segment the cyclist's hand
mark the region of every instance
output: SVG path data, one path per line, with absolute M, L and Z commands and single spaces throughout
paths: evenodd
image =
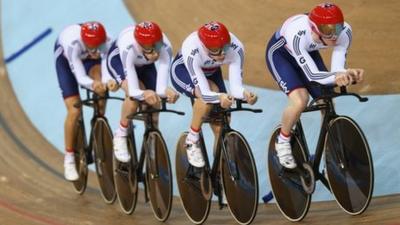
M 362 69 L 347 69 L 347 73 L 352 76 L 352 77 L 356 83 L 359 83 L 363 81 L 364 70 Z
M 160 102 L 160 98 L 159 97 L 153 90 L 146 90 L 143 92 L 144 100 L 145 102 L 150 105 L 154 105 L 159 103 Z
M 95 93 L 96 92 L 98 94 L 104 94 L 102 93 L 106 92 L 106 88 L 105 84 L 104 84 L 100 81 L 94 80 L 92 86 L 92 87 Z
M 221 107 L 227 109 L 225 108 L 229 108 L 232 105 L 233 101 L 233 97 L 228 95 L 224 93 L 223 93 L 219 95 L 220 103 Z
M 253 93 L 246 90 L 244 90 L 244 95 L 245 99 L 248 103 L 248 104 L 252 105 L 256 103 L 258 98 L 257 99 L 257 95 Z
M 167 98 L 167 102 L 171 103 L 175 103 L 179 97 L 179 95 L 176 91 L 171 88 L 167 87 L 167 90 L 166 88 L 165 94 Z
M 116 92 L 119 88 L 119 86 L 115 80 L 112 79 L 107 82 L 107 86 L 108 90 L 113 91 L 111 92 Z
M 353 80 L 353 77 L 347 72 L 338 72 L 335 77 L 335 81 L 336 85 L 340 87 L 343 86 L 347 86 L 351 84 L 352 84 Z

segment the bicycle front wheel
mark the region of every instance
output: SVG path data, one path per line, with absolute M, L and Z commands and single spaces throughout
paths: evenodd
M 153 212 L 157 220 L 163 222 L 167 220 L 170 214 L 172 203 L 172 187 L 172 175 L 169 154 L 164 140 L 160 132 L 152 131 L 149 135 L 145 143 L 147 146 L 146 175 L 146 179 L 148 191 Z
M 127 163 L 123 163 L 118 161 L 113 153 L 113 160 L 114 176 L 115 188 L 121 209 L 126 214 L 131 214 L 135 209 L 137 201 L 138 193 L 138 186 L 136 166 L 137 166 L 137 159 L 136 155 L 134 137 L 132 131 L 130 131 L 127 138 L 128 147 L 131 157 L 131 161 Z
M 73 185 L 75 190 L 78 194 L 83 194 L 85 191 L 87 186 L 88 172 L 86 153 L 87 144 L 83 121 L 81 117 L 77 123 L 75 129 L 74 147 L 75 151 L 75 162 L 76 168 L 79 176 L 79 180 L 73 181 Z
M 306 193 L 303 188 L 301 182 L 300 175 L 294 172 L 287 171 L 282 167 L 276 154 L 275 145 L 275 141 L 280 131 L 280 127 L 277 127 L 274 131 L 270 139 L 268 154 L 268 169 L 270 182 L 273 194 L 276 200 L 277 205 L 282 214 L 290 221 L 300 221 L 307 215 L 311 201 L 311 195 Z M 301 165 L 307 161 L 307 155 L 299 139 L 296 135 L 292 135 L 291 143 L 293 155 L 298 165 Z
M 325 141 L 325 153 L 326 169 L 328 180 L 331 190 L 334 195 L 337 202 L 347 214 L 356 215 L 363 213 L 367 208 L 372 197 L 374 180 L 373 163 L 368 143 L 362 131 L 356 123 L 350 117 L 340 116 L 330 122 Z
M 223 186 L 229 209 L 236 221 L 240 224 L 250 224 L 253 220 L 256 214 L 258 206 L 258 179 L 256 165 L 252 153 L 248 144 L 244 137 L 238 131 L 232 131 L 227 133 L 224 138 L 225 154 L 223 154 L 221 168 Z
M 116 198 L 116 194 L 114 186 L 113 169 L 113 136 L 110 128 L 105 118 L 97 118 L 97 119 L 93 127 L 93 147 L 95 155 L 95 162 L 96 172 L 102 196 L 104 201 L 108 204 L 112 204 Z
M 204 197 L 201 186 L 200 179 L 202 172 L 197 173 L 197 172 L 193 170 L 205 170 L 203 169 L 196 169 L 189 164 L 186 151 L 185 143 L 187 132 L 186 132 L 181 135 L 177 144 L 176 157 L 176 176 L 178 188 L 180 194 L 181 200 L 182 205 L 186 214 L 191 221 L 196 224 L 201 224 L 207 219 L 210 209 L 211 204 L 211 200 Z

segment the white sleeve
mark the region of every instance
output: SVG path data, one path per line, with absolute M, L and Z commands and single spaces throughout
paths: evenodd
M 156 89 L 156 93 L 160 96 L 165 97 L 165 92 L 168 85 L 168 83 L 169 71 L 172 58 L 172 50 L 170 46 L 165 44 L 160 53 L 160 57 L 157 62 L 157 74 Z
M 138 100 L 144 100 L 143 92 L 144 91 L 140 89 L 138 77 L 135 67 L 134 63 L 134 59 L 136 56 L 132 48 L 133 47 L 128 47 L 129 50 L 124 49 L 120 55 L 128 85 L 128 90 L 129 96 L 134 98 Z
M 77 43 L 73 45 L 67 47 L 67 58 L 69 62 L 71 70 L 73 73 L 79 85 L 89 89 L 92 90 L 93 79 L 89 76 L 87 75 L 82 61 L 79 56 L 80 52 L 80 50 Z
M 197 52 L 197 54 L 190 54 L 189 56 L 185 57 L 184 56 L 184 61 L 185 65 L 188 70 L 193 83 L 194 84 L 196 88 L 198 88 L 201 94 L 203 100 L 208 103 L 219 103 L 219 97 L 220 93 L 214 92 L 210 90 L 209 84 L 206 78 L 204 73 L 201 68 L 200 64 L 199 53 Z
M 352 33 L 351 28 L 350 26 L 346 24 L 346 28 L 342 31 L 338 38 L 337 43 L 332 52 L 331 63 L 331 71 L 334 72 L 342 72 L 346 71 L 346 58 L 348 49 L 350 46 L 352 38 Z
M 113 79 L 109 72 L 107 68 L 107 58 L 105 55 L 103 58 L 102 56 L 101 65 L 101 79 L 103 84 L 104 82 L 104 84 L 108 82 L 108 81 Z
M 288 38 L 287 38 L 285 34 L 285 38 L 287 41 L 287 45 L 291 51 L 291 55 L 295 58 L 298 64 L 303 71 L 309 81 L 314 81 L 318 82 L 322 84 L 334 84 L 335 80 L 335 73 L 333 72 L 320 71 L 306 49 L 307 43 L 307 38 L 303 32 L 299 32 L 294 35 Z
M 243 99 L 244 97 L 244 90 L 242 82 L 243 69 L 244 57 L 244 52 L 243 48 L 239 48 L 239 50 L 238 51 L 234 50 L 234 58 L 232 62 L 230 63 L 229 68 L 229 79 L 230 89 L 231 93 L 234 98 Z
M 110 49 L 111 45 L 112 42 L 110 38 L 107 38 L 107 42 L 104 44 L 106 44 L 106 48 L 103 53 L 102 51 L 101 58 L 101 79 L 104 84 L 108 82 L 108 81 L 113 79 L 111 75 L 108 70 L 107 65 L 107 60 L 108 50 Z

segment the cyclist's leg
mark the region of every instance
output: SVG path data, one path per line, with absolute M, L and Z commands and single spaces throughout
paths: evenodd
M 199 134 L 203 120 L 203 117 L 208 114 L 212 107 L 212 105 L 206 103 L 201 99 L 200 94 L 197 90 L 195 92 L 195 87 L 191 79 L 190 75 L 183 62 L 182 56 L 179 53 L 176 57 L 173 63 L 172 62 L 171 73 L 172 78 L 171 80 L 174 87 L 177 91 L 195 100 L 194 101 L 192 108 L 193 113 L 192 114 L 191 125 L 186 139 L 187 151 L 188 159 L 190 164 L 197 167 L 201 167 L 205 165 L 205 162 L 201 152 L 199 140 Z
M 128 150 L 127 141 L 128 129 L 130 121 L 127 116 L 136 111 L 139 104 L 137 101 L 130 101 L 127 81 L 124 72 L 122 63 L 115 43 L 113 43 L 107 58 L 107 67 L 109 72 L 120 85 L 122 89 L 125 93 L 125 99 L 122 104 L 121 109 L 121 113 L 120 122 L 118 127 L 115 132 L 113 141 L 114 145 L 114 154 L 117 159 L 122 162 L 128 162 L 130 159 L 130 155 Z
M 140 82 L 139 83 L 140 88 L 144 90 L 147 89 L 151 90 L 156 91 L 157 83 L 157 72 L 154 62 L 153 64 L 145 65 L 141 67 L 136 67 L 136 69 L 138 76 Z M 159 113 L 155 113 L 152 115 L 153 125 L 158 128 L 158 123 Z M 151 107 L 156 108 L 160 108 L 162 104 L 158 103 L 154 105 L 151 105 Z M 148 107 L 145 104 L 144 107 Z
M 208 77 L 209 84 L 212 91 L 224 93 L 227 93 L 225 85 L 223 80 L 221 68 L 218 68 L 216 72 L 211 76 Z M 216 148 L 215 148 L 218 142 L 220 131 L 221 133 L 222 126 L 221 122 L 216 121 L 213 121 L 210 125 L 214 135 L 214 148 L 212 149 L 216 150 Z M 215 156 L 215 151 L 214 154 Z
M 101 75 L 101 60 L 99 59 L 89 59 L 83 61 L 85 68 L 89 76 L 94 80 L 102 82 Z M 103 99 L 99 101 L 99 111 L 101 115 L 104 115 L 105 111 L 106 104 L 106 100 Z M 102 96 L 106 93 L 96 93 L 100 96 Z
M 312 58 L 314 61 L 317 67 L 320 71 L 328 71 L 328 70 L 319 52 L 320 51 L 313 51 L 309 53 Z M 307 89 L 312 97 L 315 98 L 319 97 L 322 93 L 320 88 L 313 86 L 308 86 Z M 322 119 L 326 111 L 322 110 L 321 110 L 321 113 Z M 309 81 L 304 80 L 307 82 Z M 332 90 L 330 91 L 333 91 L 333 87 Z M 323 101 L 322 99 L 321 101 Z
M 63 52 L 62 47 L 56 44 L 55 51 L 56 65 L 56 69 L 58 81 L 62 94 L 67 111 L 67 115 L 65 119 L 64 126 L 64 139 L 65 147 L 66 151 L 64 161 L 64 174 L 66 179 L 71 181 L 80 178 L 76 170 L 75 163 L 74 153 L 75 151 L 74 147 L 75 127 L 81 111 L 81 108 L 74 107 L 74 104 L 80 102 L 79 92 L 77 82 L 69 66 L 68 60 L 63 56 Z
M 287 168 L 293 168 L 297 166 L 291 153 L 290 138 L 291 130 L 300 117 L 301 113 L 305 108 L 309 98 L 307 89 L 305 88 L 305 84 L 301 78 L 303 74 L 295 59 L 290 55 L 284 47 L 286 41 L 282 38 L 278 38 L 274 36 L 269 43 L 266 52 L 266 57 L 267 65 L 274 79 L 282 90 L 288 97 L 288 103 L 283 112 L 281 122 L 282 127 L 276 143 L 276 148 L 280 163 Z

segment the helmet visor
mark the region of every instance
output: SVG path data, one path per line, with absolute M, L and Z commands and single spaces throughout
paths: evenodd
M 89 53 L 93 54 L 103 52 L 106 50 L 106 44 L 104 44 L 106 43 L 102 44 L 96 47 L 88 46 L 86 44 L 86 48 Z
M 218 48 L 208 49 L 209 53 L 209 55 L 214 56 L 219 56 L 226 53 L 226 52 L 229 48 L 230 45 L 229 44 L 225 44 L 222 48 Z
M 161 41 L 159 41 L 154 44 L 155 45 L 145 46 L 146 45 L 141 46 L 143 50 L 143 53 L 147 54 L 158 53 L 160 52 L 163 45 L 163 42 Z
M 340 34 L 344 27 L 342 23 L 337 23 L 339 24 L 323 24 L 318 26 L 318 29 L 319 33 L 322 38 L 331 40 L 334 39 L 335 41 Z

